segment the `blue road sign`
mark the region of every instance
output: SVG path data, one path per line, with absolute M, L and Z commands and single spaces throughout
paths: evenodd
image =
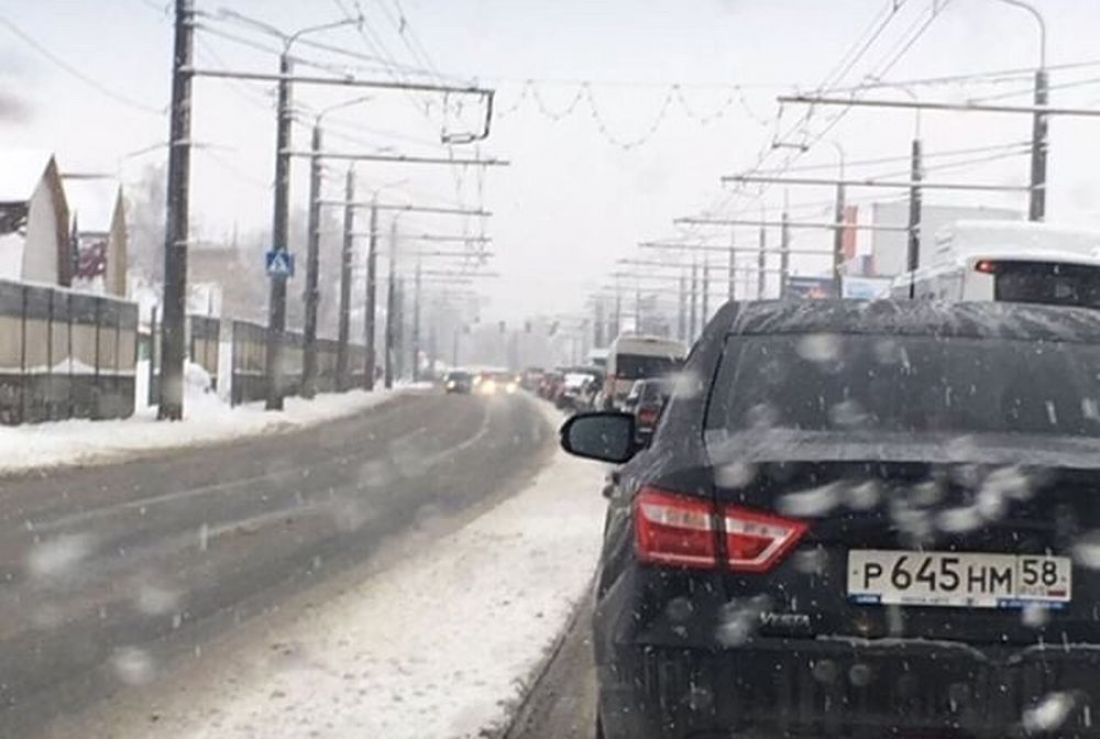
M 284 250 L 277 250 L 273 249 L 266 252 L 265 256 L 266 272 L 269 277 L 293 277 L 294 273 L 294 255 Z

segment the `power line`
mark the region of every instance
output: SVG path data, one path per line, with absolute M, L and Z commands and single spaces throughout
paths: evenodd
M 50 50 L 5 16 L 0 15 L 0 24 L 6 27 L 13 34 L 30 46 L 56 66 L 100 93 L 119 103 L 148 114 L 162 116 L 166 115 L 166 110 L 153 107 L 131 98 L 104 85 L 94 78 L 84 73 Z

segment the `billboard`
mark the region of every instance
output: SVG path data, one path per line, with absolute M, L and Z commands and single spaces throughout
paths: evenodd
M 841 285 L 843 298 L 870 300 L 888 297 L 890 292 L 891 279 L 887 278 L 854 276 L 844 276 Z
M 835 297 L 835 284 L 833 279 L 829 277 L 811 276 L 792 276 L 788 276 L 784 297 L 797 300 L 816 299 L 826 299 Z

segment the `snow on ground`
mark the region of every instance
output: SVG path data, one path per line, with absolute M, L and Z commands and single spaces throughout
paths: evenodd
M 142 721 L 154 709 L 159 739 L 255 738 L 286 739 L 308 736 L 333 738 L 440 739 L 484 736 L 485 729 L 502 726 L 528 678 L 552 645 L 590 582 L 599 550 L 605 502 L 600 493 L 605 467 L 558 453 L 528 487 L 455 532 L 364 581 L 325 604 L 305 612 L 249 655 L 233 657 L 225 668 L 206 672 L 196 690 L 174 691 L 168 706 L 143 704 Z M 114 727 L 129 735 L 124 722 Z
M 210 377 L 197 365 L 189 364 L 186 371 L 185 418 L 178 422 L 156 422 L 156 408 L 139 403 L 137 413 L 132 418 L 113 420 L 70 420 L 12 427 L 0 427 L 0 473 L 24 471 L 42 467 L 84 465 L 114 460 L 132 453 L 225 441 L 246 436 L 291 430 L 348 415 L 382 403 L 404 390 L 366 392 L 361 390 L 319 395 L 312 400 L 288 396 L 282 412 L 265 411 L 263 401 L 232 407 L 207 390 Z M 138 398 L 144 397 L 144 381 L 138 383 Z

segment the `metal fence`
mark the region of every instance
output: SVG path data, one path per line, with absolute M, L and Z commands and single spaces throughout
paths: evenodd
M 233 404 L 262 400 L 268 396 L 266 350 L 268 331 L 266 326 L 244 321 L 232 321 L 232 373 L 230 398 Z M 304 337 L 301 333 L 287 331 L 282 333 L 282 387 L 286 396 L 298 395 L 301 391 L 304 353 Z M 321 392 L 333 392 L 340 389 L 337 374 L 337 360 L 339 344 L 336 340 L 317 338 L 317 368 L 316 391 Z M 349 345 L 349 373 L 345 388 L 361 387 L 365 381 L 366 361 L 366 350 L 363 345 Z
M 80 293 L 61 288 L 0 281 L 0 423 L 9 425 L 75 418 L 105 419 L 125 417 L 133 414 L 137 350 L 138 309 L 136 304 L 112 298 Z
M 210 390 L 218 389 L 221 333 L 221 319 L 198 315 L 187 315 L 185 332 L 186 332 L 189 360 L 202 367 L 210 377 Z M 158 320 L 158 312 L 154 307 L 150 320 L 150 333 L 143 338 L 147 343 L 145 355 L 150 360 L 145 370 L 148 374 L 146 403 L 153 406 L 159 402 L 159 375 L 162 353 L 163 325 Z

